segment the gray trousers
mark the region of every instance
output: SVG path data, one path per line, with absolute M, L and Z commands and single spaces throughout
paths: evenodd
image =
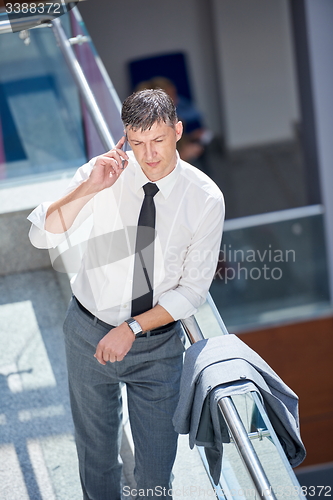
M 123 361 L 101 365 L 93 356 L 98 343 L 109 330 L 96 322 L 79 309 L 75 300 L 71 300 L 64 323 L 64 328 L 71 406 L 74 423 L 80 474 L 84 500 L 121 500 L 121 466 L 119 462 L 119 452 L 121 436 L 122 409 L 120 383 L 124 382 L 127 386 L 129 416 L 135 449 L 135 469 L 134 474 L 137 484 L 137 490 L 145 491 L 148 498 L 170 498 L 166 493 L 171 487 L 170 477 L 177 449 L 177 436 L 172 424 L 172 419 L 178 400 L 184 348 L 183 335 L 179 324 L 169 332 L 145 338 L 137 338 Z

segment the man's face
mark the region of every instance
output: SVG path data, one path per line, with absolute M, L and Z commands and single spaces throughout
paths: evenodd
M 175 168 L 177 160 L 176 149 L 176 143 L 181 138 L 183 129 L 182 122 L 178 122 L 173 128 L 163 122 L 156 122 L 150 129 L 145 131 L 138 130 L 134 131 L 131 127 L 126 129 L 128 141 L 138 162 L 148 179 L 154 182 L 166 176 Z

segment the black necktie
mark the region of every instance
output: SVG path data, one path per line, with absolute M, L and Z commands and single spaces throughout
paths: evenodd
M 152 308 L 153 302 L 153 281 L 154 259 L 155 223 L 156 213 L 154 201 L 154 197 L 159 190 L 156 184 L 148 183 L 143 186 L 145 194 L 138 220 L 137 236 L 136 240 L 134 268 L 132 295 L 132 304 L 131 315 L 132 317 L 142 313 Z

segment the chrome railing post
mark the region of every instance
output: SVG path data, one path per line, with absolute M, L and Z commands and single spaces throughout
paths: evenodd
M 69 69 L 87 107 L 102 143 L 105 150 L 111 150 L 115 145 L 114 141 L 102 114 L 79 63 L 76 57 L 70 42 L 67 37 L 61 25 L 61 21 L 57 18 L 52 21 L 52 28 L 60 48 L 67 63 Z
M 233 439 L 245 466 L 251 478 L 259 496 L 264 500 L 276 500 L 276 497 L 274 493 L 267 477 L 250 440 L 239 415 L 230 397 L 224 397 L 219 400 L 218 405 L 228 426 Z
M 189 318 L 181 320 L 182 325 L 189 340 L 191 344 L 193 344 L 198 341 L 203 340 L 204 340 L 204 336 L 203 335 L 196 319 L 194 316 L 189 317 Z

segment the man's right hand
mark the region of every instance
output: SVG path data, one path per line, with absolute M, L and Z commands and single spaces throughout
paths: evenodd
M 94 197 L 96 193 L 113 185 L 119 177 L 128 164 L 128 157 L 126 153 L 120 149 L 123 145 L 126 137 L 122 137 L 113 149 L 98 157 L 88 179 L 81 183 L 72 191 L 59 200 L 51 204 L 47 212 L 45 224 L 45 229 L 49 232 L 56 234 L 60 234 L 66 232 L 72 225 L 79 212 L 90 199 Z
M 125 141 L 125 137 L 122 137 L 113 149 L 97 157 L 94 167 L 87 182 L 91 187 L 93 191 L 100 191 L 113 185 L 119 177 L 128 164 L 128 155 L 121 149 L 123 146 Z

